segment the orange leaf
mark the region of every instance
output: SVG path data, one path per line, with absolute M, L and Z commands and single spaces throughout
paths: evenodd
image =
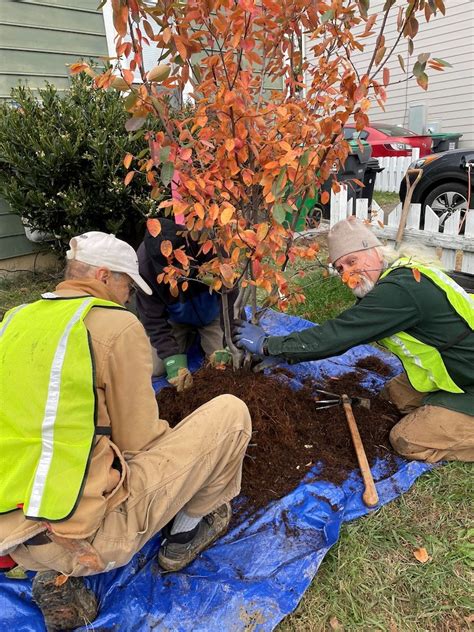
M 186 161 L 190 159 L 192 154 L 192 149 L 188 147 L 186 148 L 181 149 L 180 154 L 180 158 L 184 161 Z
M 59 587 L 63 585 L 68 581 L 69 577 L 61 574 L 56 577 L 54 582 L 55 586 Z
M 149 218 L 148 220 L 147 218 L 146 226 L 149 233 L 154 237 L 156 237 L 161 231 L 161 224 L 158 219 L 154 218 Z
M 163 256 L 168 257 L 170 256 L 173 250 L 171 241 L 167 240 L 164 240 L 161 245 L 160 249 Z
M 412 268 L 412 272 L 413 276 L 418 283 L 421 281 L 421 275 L 420 271 L 416 268 Z
M 234 139 L 226 139 L 225 144 L 225 146 L 226 150 L 230 152 L 234 150 L 235 146 L 235 142 Z
M 233 215 L 234 210 L 230 207 L 226 207 L 222 213 L 220 217 L 221 224 L 224 225 L 228 224 L 231 220 Z
M 179 249 L 174 251 L 174 257 L 185 267 L 189 267 L 189 260 L 187 256 L 182 249 Z
M 321 202 L 322 204 L 326 204 L 328 203 L 330 199 L 330 195 L 328 191 L 323 191 L 321 195 Z
M 388 67 L 386 65 L 383 70 L 383 83 L 385 87 L 387 87 L 390 81 L 390 71 Z
M 133 178 L 135 174 L 135 171 L 132 171 L 128 172 L 124 180 L 124 183 L 126 187 L 129 183 L 130 183 Z
M 185 291 L 188 289 L 189 285 L 190 284 L 186 281 L 182 283 L 181 288 L 184 292 Z
M 131 153 L 127 153 L 125 157 L 124 158 L 123 163 L 126 169 L 130 169 L 129 168 L 133 159 L 133 155 Z
M 426 549 L 426 548 L 422 547 L 421 548 L 415 549 L 413 552 L 414 557 L 421 563 L 425 563 L 429 561 L 430 558 Z
M 203 245 L 201 249 L 203 254 L 205 255 L 206 254 L 212 249 L 213 245 L 212 241 L 211 240 L 207 240 Z
M 233 279 L 233 273 L 234 275 L 233 269 L 230 265 L 225 263 L 221 264 L 223 263 L 219 264 L 219 269 L 222 276 L 224 280 L 230 283 Z

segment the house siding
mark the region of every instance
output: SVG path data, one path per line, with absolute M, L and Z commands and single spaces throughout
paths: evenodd
M 384 112 L 375 102 L 368 114 L 371 122 L 383 122 L 397 125 L 408 126 L 409 105 L 423 105 L 426 109 L 426 124 L 439 123 L 441 132 L 459 132 L 463 134 L 459 147 L 474 147 L 474 0 L 449 0 L 446 4 L 446 16 L 439 13 L 426 24 L 424 17 L 419 16 L 420 26 L 419 32 L 414 41 L 415 49 L 413 55 L 409 58 L 407 42 L 403 37 L 387 65 L 390 70 L 390 84 L 387 89 L 388 97 Z M 429 53 L 433 57 L 444 59 L 453 66 L 442 71 L 428 70 L 429 80 L 428 91 L 421 90 L 415 79 L 405 82 L 406 74 L 402 71 L 397 57 L 399 53 L 404 58 L 406 69 L 410 71 L 419 54 L 425 52 Z M 387 51 L 394 44 L 398 35 L 396 28 L 397 11 L 395 9 L 387 24 L 385 32 Z M 371 52 L 353 53 L 352 61 L 359 73 L 363 75 L 367 68 L 371 57 Z M 386 0 L 373 0 L 370 4 L 370 13 L 381 13 Z M 373 51 L 374 37 L 361 40 L 369 51 Z M 378 76 L 381 82 L 381 71 Z
M 107 55 L 107 45 L 102 11 L 97 11 L 98 0 L 82 0 L 76 3 L 72 0 L 0 0 L 0 99 L 8 99 L 12 88 L 23 82 L 33 89 L 43 87 L 46 82 L 53 83 L 61 92 L 69 87 L 68 64 L 75 63 L 79 58 L 94 59 Z M 19 217 L 11 212 L 6 202 L 0 199 L 0 260 L 37 252 L 41 248 L 27 239 Z

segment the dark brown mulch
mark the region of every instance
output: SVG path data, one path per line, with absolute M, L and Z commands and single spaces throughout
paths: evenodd
M 392 369 L 386 364 L 377 357 L 375 356 L 367 356 L 369 357 L 362 358 L 357 361 L 355 365 L 357 368 L 372 371 L 377 373 L 382 376 L 388 376 L 392 374 Z
M 173 426 L 201 405 L 220 394 L 231 393 L 245 401 L 251 413 L 253 433 L 244 463 L 243 472 L 242 493 L 247 499 L 247 508 L 257 509 L 285 495 L 294 488 L 316 463 L 322 462 L 323 466 L 317 477 L 339 484 L 358 466 L 344 412 L 340 406 L 317 410 L 314 404 L 313 384 L 309 380 L 300 391 L 292 390 L 284 373 L 268 376 L 242 371 L 217 371 L 208 366 L 194 373 L 194 386 L 183 394 L 177 394 L 174 388 L 164 388 L 157 395 L 161 415 Z M 393 452 L 389 442 L 389 431 L 401 416 L 393 405 L 370 393 L 359 385 L 359 376 L 356 372 L 326 381 L 324 388 L 332 392 L 371 398 L 371 410 L 358 406 L 354 406 L 354 412 L 370 465 L 379 457 L 387 459 L 389 468 L 395 469 Z

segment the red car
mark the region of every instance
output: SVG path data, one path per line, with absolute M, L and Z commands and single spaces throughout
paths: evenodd
M 407 129 L 398 126 L 381 123 L 374 123 L 374 126 L 366 127 L 360 134 L 356 131 L 355 126 L 347 125 L 344 129 L 344 136 L 347 140 L 351 140 L 359 134 L 360 139 L 368 142 L 372 148 L 372 157 L 411 156 L 413 148 L 420 148 L 420 158 L 425 156 L 431 153 L 432 145 L 432 138 L 428 135 L 419 135 Z

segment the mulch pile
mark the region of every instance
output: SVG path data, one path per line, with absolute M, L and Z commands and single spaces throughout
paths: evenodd
M 323 467 L 315 477 L 340 484 L 358 465 L 343 408 L 339 406 L 318 410 L 314 404 L 314 389 L 318 387 L 339 394 L 371 398 L 371 409 L 354 406 L 354 412 L 369 463 L 373 464 L 377 457 L 386 458 L 389 471 L 396 469 L 394 454 L 389 442 L 389 432 L 400 416 L 396 408 L 390 403 L 360 387 L 361 372 L 357 371 L 329 380 L 323 385 L 317 385 L 309 378 L 300 391 L 295 391 L 289 386 L 286 372 L 281 370 L 270 376 L 243 371 L 219 371 L 206 366 L 194 374 L 194 386 L 183 394 L 177 394 L 174 388 L 164 388 L 156 395 L 161 415 L 173 426 L 201 405 L 220 394 L 230 393 L 245 401 L 250 411 L 253 427 L 253 433 L 243 467 L 242 493 L 246 498 L 246 509 L 256 510 L 271 501 L 282 497 L 294 489 L 315 464 L 321 462 Z M 374 357 L 364 360 L 364 368 L 386 375 L 391 369 Z

